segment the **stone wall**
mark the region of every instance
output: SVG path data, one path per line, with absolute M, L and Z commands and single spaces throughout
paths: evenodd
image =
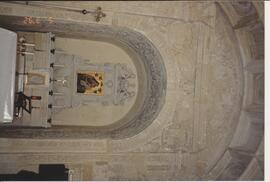
M 264 124 L 263 113 L 263 63 L 264 59 L 261 51 L 263 37 L 254 35 L 262 35 L 263 27 L 261 22 L 262 10 L 258 4 L 233 4 L 229 2 L 108 2 L 31 2 L 26 6 L 4 3 L 0 3 L 0 15 L 9 15 L 51 17 L 56 20 L 66 19 L 82 24 L 111 25 L 116 28 L 121 27 L 139 32 L 149 40 L 158 50 L 163 60 L 166 71 L 166 94 L 163 106 L 156 118 L 149 126 L 134 136 L 118 140 L 106 139 L 99 140 L 95 139 L 72 140 L 48 139 L 0 139 L 0 151 L 1 171 L 8 173 L 8 169 L 16 169 L 20 166 L 32 166 L 42 163 L 65 163 L 74 171 L 73 179 L 78 180 L 206 180 L 228 180 L 245 179 L 256 180 L 263 179 L 263 145 L 263 128 Z M 52 10 L 48 6 L 71 8 L 76 10 L 85 9 L 94 10 L 97 6 L 101 6 L 107 16 L 97 24 L 91 14 L 84 15 L 77 12 L 62 9 Z M 41 9 L 38 4 L 48 5 Z

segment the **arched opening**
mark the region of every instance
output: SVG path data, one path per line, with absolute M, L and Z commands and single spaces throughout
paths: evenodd
M 153 44 L 143 35 L 127 28 L 102 25 L 85 24 L 67 21 L 55 21 L 52 23 L 46 19 L 40 19 L 40 24 L 31 25 L 23 23 L 24 17 L 9 16 L 8 19 L 13 21 L 6 21 L 5 15 L 1 17 L 2 26 L 13 31 L 36 32 L 52 32 L 57 37 L 77 39 L 106 42 L 112 44 L 122 49 L 130 58 L 137 71 L 137 79 L 138 81 L 136 97 L 134 103 L 127 113 L 121 118 L 115 122 L 101 126 L 79 126 L 57 125 L 47 129 L 41 128 L 33 128 L 29 127 L 25 128 L 5 126 L 1 127 L 1 136 L 18 137 L 22 138 L 27 137 L 48 138 L 108 138 L 106 137 L 117 139 L 133 136 L 143 130 L 152 123 L 159 113 L 164 102 L 166 89 L 166 71 L 160 54 Z

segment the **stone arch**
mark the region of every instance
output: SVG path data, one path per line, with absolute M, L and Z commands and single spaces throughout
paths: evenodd
M 243 100 L 238 123 L 236 130 L 229 146 L 214 166 L 208 171 L 207 178 L 209 179 L 226 180 L 263 180 L 264 172 L 264 151 L 264 91 L 263 81 L 264 79 L 264 23 L 263 2 L 250 2 L 220 2 L 216 3 L 227 17 L 234 31 L 240 51 L 243 66 L 244 84 Z
M 165 101 L 167 83 L 165 67 L 161 56 L 157 48 L 144 35 L 140 33 L 125 27 L 120 27 L 105 25 L 76 23 L 69 21 L 54 21 L 54 23 L 50 23 L 46 18 L 42 19 L 40 24 L 30 27 L 22 23 L 23 17 L 8 17 L 14 19 L 11 24 L 3 20 L 1 25 L 12 30 L 44 32 L 53 32 L 57 36 L 84 39 L 88 39 L 104 41 L 112 43 L 122 48 L 131 56 L 134 61 L 135 66 L 139 70 L 143 70 L 142 74 L 138 74 L 138 80 L 142 80 L 139 84 L 139 96 L 134 106 L 127 115 L 115 123 L 106 126 L 73 128 L 68 127 L 53 127 L 49 129 L 31 128 L 15 128 L 3 127 L 0 135 L 3 136 L 26 138 L 30 137 L 43 138 L 109 138 L 118 139 L 130 137 L 139 133 L 151 124 L 158 115 Z

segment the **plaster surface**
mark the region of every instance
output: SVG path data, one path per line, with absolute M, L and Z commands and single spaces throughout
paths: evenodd
M 133 105 L 136 99 L 136 95 L 127 101 L 122 105 L 108 104 L 104 106 L 101 102 L 91 102 L 86 105 L 75 108 L 71 108 L 63 110 L 55 115 L 54 114 L 53 123 L 54 125 L 58 125 L 93 126 L 99 126 L 108 125 L 116 122 L 126 115 Z M 56 48 L 66 54 L 77 56 L 81 59 L 86 60 L 93 64 L 100 64 L 111 63 L 115 64 L 122 63 L 126 64 L 132 71 L 136 75 L 137 75 L 136 69 L 129 55 L 125 51 L 118 47 L 112 44 L 104 42 L 88 40 L 66 38 L 56 37 Z M 133 89 L 137 94 L 138 85 L 138 81 L 136 76 L 134 80 L 132 80 L 132 84 L 135 84 Z M 108 75 L 104 75 L 105 77 Z
M 52 17 L 56 22 L 62 19 L 67 19 L 77 23 L 110 26 L 117 28 L 127 28 L 143 35 L 155 46 L 162 58 L 166 73 L 166 84 L 164 84 L 166 92 L 162 106 L 151 124 L 136 134 L 125 138 L 85 139 L 74 140 L 48 139 L 16 139 L 0 138 L 0 160 L 3 166 L 11 166 L 16 169 L 16 164 L 32 165 L 40 163 L 65 163 L 75 172 L 73 180 L 195 180 L 236 179 L 240 176 L 250 160 L 250 156 L 231 149 L 231 141 L 236 138 L 235 145 L 246 147 L 247 140 L 243 143 L 243 137 L 237 135 L 239 127 L 243 112 L 242 107 L 246 100 L 247 90 L 251 90 L 251 86 L 247 84 L 246 72 L 243 70 L 246 64 L 243 60 L 243 55 L 247 56 L 250 49 L 240 45 L 250 45 L 248 44 L 240 44 L 248 38 L 239 39 L 239 33 L 232 28 L 233 18 L 227 17 L 229 13 L 224 14 L 225 6 L 231 7 L 229 3 L 224 3 L 221 10 L 219 3 L 211 2 L 90 2 L 40 2 L 47 5 L 62 6 L 83 9 L 94 9 L 99 5 L 108 16 L 97 23 L 91 15 L 83 15 L 62 10 L 56 11 L 46 8 L 12 5 L 5 3 L 0 3 L 0 15 L 10 15 Z M 247 131 L 253 131 L 253 124 Z M 262 159 L 264 154 L 260 154 L 258 158 Z M 252 145 L 252 149 L 257 150 L 256 146 Z M 262 134 L 263 130 L 255 130 Z M 103 32 L 109 33 L 104 28 Z M 240 32 L 242 37 L 245 33 Z M 257 163 L 253 161 L 252 166 Z

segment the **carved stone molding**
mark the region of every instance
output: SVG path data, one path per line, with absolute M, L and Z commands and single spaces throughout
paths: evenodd
M 137 59 L 137 66 L 141 66 L 139 70 L 145 70 L 145 78 L 142 73 L 138 79 L 142 82 L 139 94 L 143 97 L 139 107 L 129 113 L 119 121 L 111 125 L 104 128 L 88 127 L 81 128 L 78 130 L 66 130 L 64 127 L 59 129 L 53 128 L 49 130 L 39 129 L 21 129 L 1 128 L 1 136 L 18 137 L 57 138 L 114 138 L 116 139 L 130 137 L 140 132 L 150 125 L 158 115 L 163 105 L 166 93 L 166 70 L 161 56 L 159 52 L 151 42 L 142 34 L 133 30 L 126 28 L 113 26 L 88 24 L 56 20 L 52 24 L 46 19 L 40 18 L 40 24 L 33 25 L 25 25 L 23 22 L 23 17 L 9 16 L 15 21 L 7 21 L 7 16 L 1 16 L 1 26 L 4 27 L 9 28 L 13 27 L 13 30 L 54 32 L 56 36 L 86 39 L 96 39 L 111 42 L 116 44 L 129 52 L 134 59 Z
M 244 69 L 245 68 L 244 72 L 245 86 L 243 104 L 239 123 L 230 145 L 229 153 L 225 152 L 221 159 L 209 172 L 209 178 L 212 179 L 225 180 L 250 179 L 263 180 L 264 170 L 260 168 L 258 160 L 254 161 L 253 156 L 255 156 L 256 151 L 260 150 L 261 143 L 264 137 L 264 119 L 263 115 L 264 111 L 264 55 L 264 28 L 263 23 L 259 17 L 262 17 L 263 9 L 259 9 L 260 16 L 258 16 L 258 6 L 254 6 L 253 2 L 242 2 L 244 3 L 236 2 L 233 3 L 229 2 L 219 2 L 220 5 L 230 21 L 232 27 L 237 28 L 236 35 L 239 45 L 242 48 L 241 53 Z M 229 160 L 229 163 L 222 160 L 223 158 Z

